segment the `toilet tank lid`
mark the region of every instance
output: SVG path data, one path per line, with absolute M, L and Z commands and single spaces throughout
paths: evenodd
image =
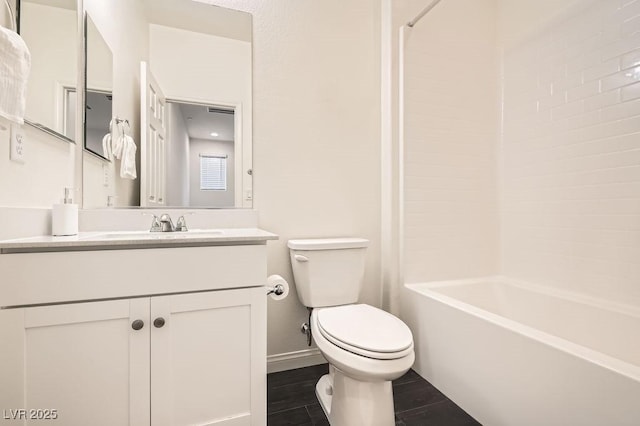
M 321 239 L 306 239 L 288 240 L 288 246 L 290 249 L 301 250 L 322 250 L 339 249 L 362 248 L 366 248 L 369 244 L 369 240 L 361 238 L 323 238 Z

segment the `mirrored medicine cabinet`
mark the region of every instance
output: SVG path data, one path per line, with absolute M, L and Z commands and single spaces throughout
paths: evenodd
M 140 207 L 251 208 L 253 195 L 252 148 L 252 14 L 216 6 L 213 1 L 189 0 L 19 0 L 18 5 L 21 34 L 32 52 L 32 73 L 30 77 L 26 116 L 29 122 L 66 141 L 75 141 L 82 146 L 82 161 L 76 161 L 80 170 L 83 208 Z M 123 171 L 122 160 L 112 150 L 126 135 L 135 142 L 135 178 Z M 82 132 L 77 136 L 76 126 L 77 116 L 82 118 Z

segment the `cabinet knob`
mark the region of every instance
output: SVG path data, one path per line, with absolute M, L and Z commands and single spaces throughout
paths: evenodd
M 142 329 L 144 325 L 144 323 L 142 320 L 138 319 L 138 320 L 133 321 L 132 326 L 133 330 L 137 330 L 135 331 Z
M 165 325 L 165 321 L 164 318 L 160 317 L 159 317 L 155 319 L 153 323 L 156 328 L 161 328 Z

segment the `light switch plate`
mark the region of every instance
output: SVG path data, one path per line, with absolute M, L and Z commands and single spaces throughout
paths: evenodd
M 26 140 L 24 132 L 22 126 L 15 124 L 11 124 L 10 141 L 10 160 L 18 163 L 25 164 L 25 154 Z

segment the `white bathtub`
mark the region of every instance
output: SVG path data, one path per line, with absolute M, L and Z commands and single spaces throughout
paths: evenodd
M 579 296 L 521 283 L 501 277 L 404 285 L 402 317 L 414 333 L 416 360 L 414 369 L 484 425 L 522 426 L 527 425 L 595 426 L 640 425 L 640 310 L 631 307 L 617 306 Z

